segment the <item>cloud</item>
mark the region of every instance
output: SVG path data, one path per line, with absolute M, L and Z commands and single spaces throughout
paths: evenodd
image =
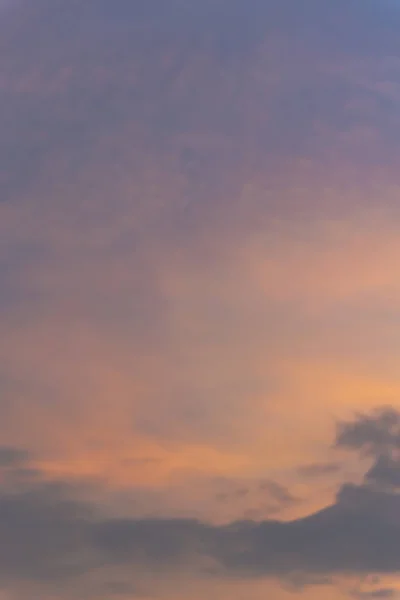
M 337 573 L 396 572 L 393 514 L 397 511 L 397 415 L 368 414 L 342 427 L 336 446 L 366 454 L 372 462 L 361 486 L 345 487 L 334 497 L 339 473 L 326 446 L 332 414 L 340 416 L 355 408 L 396 401 L 400 388 L 397 359 L 399 282 L 398 151 L 398 103 L 399 61 L 399 12 L 385 2 L 293 0 L 146 0 L 21 0 L 1 17 L 0 139 L 0 279 L 1 444 L 0 553 L 4 586 L 41 586 L 71 597 L 107 594 L 146 595 L 143 572 L 219 574 L 221 578 L 282 579 L 300 588 L 303 582 L 327 582 Z M 99 484 L 96 507 L 70 483 L 59 487 L 58 481 Z
M 392 407 L 383 407 L 369 414 L 359 414 L 351 421 L 339 424 L 336 441 L 336 447 L 358 450 L 363 454 L 373 457 L 373 463 L 365 475 L 365 481 L 370 484 L 398 488 L 400 484 L 400 412 Z
M 265 575 L 285 579 L 298 572 L 311 576 L 322 574 L 326 575 L 376 573 L 395 573 L 399 567 L 397 549 L 399 530 L 396 518 L 400 502 L 396 496 L 368 491 L 363 488 L 347 486 L 342 489 L 334 505 L 309 517 L 286 523 L 276 521 L 232 523 L 224 527 L 213 526 L 191 520 L 177 519 L 140 519 L 98 518 L 86 504 L 63 497 L 55 486 L 47 485 L 23 493 L 8 495 L 3 492 L 0 501 L 0 520 L 2 568 L 1 577 L 3 582 L 25 580 L 42 581 L 55 585 L 78 580 L 104 565 L 108 569 L 127 568 L 137 574 L 140 569 L 152 569 L 154 573 L 177 572 L 190 568 L 201 574 L 205 560 L 213 564 L 220 576 L 229 575 L 252 577 Z
M 277 579 L 290 585 L 319 585 L 337 577 L 396 574 L 400 568 L 398 550 L 400 497 L 396 493 L 372 488 L 366 484 L 343 484 L 333 504 L 306 517 L 284 522 L 279 520 L 235 521 L 225 525 L 215 525 L 191 519 L 175 518 L 136 518 L 107 515 L 100 506 L 80 497 L 79 488 L 68 483 L 31 481 L 16 489 L 4 484 L 0 491 L 0 584 L 17 587 L 23 582 L 47 586 L 50 591 L 62 585 L 74 590 L 75 598 L 89 585 L 94 573 L 103 574 L 104 589 L 130 593 L 138 584 L 141 588 L 141 574 L 152 572 L 155 578 L 192 572 L 195 577 L 206 578 L 242 577 L 252 579 L 262 577 Z M 282 487 L 268 483 L 268 491 L 272 486 L 282 500 Z M 371 592 L 372 597 L 386 597 L 386 592 Z
M 248 5 L 240 1 L 192 2 L 187 7 L 177 0 L 151 2 L 145 9 L 142 3 L 76 2 L 44 2 L 20 2 L 12 21 L 6 19 L 3 28 L 4 59 L 3 90 L 0 115 L 3 133 L 0 149 L 2 198 L 16 198 L 62 167 L 62 179 L 73 179 L 94 164 L 118 171 L 129 157 L 140 173 L 145 156 L 154 165 L 166 155 L 175 157 L 170 166 L 186 181 L 185 196 L 190 197 L 190 210 L 199 215 L 210 209 L 209 195 L 224 190 L 227 194 L 256 175 L 276 176 L 277 160 L 289 166 L 294 157 L 320 159 L 353 153 L 353 163 L 390 158 L 397 143 L 392 131 L 396 121 L 395 105 L 378 89 L 383 75 L 375 69 L 376 62 L 399 50 L 395 26 L 399 13 L 384 2 L 372 10 L 359 0 L 322 7 L 312 0 L 306 0 L 300 12 L 295 2 L 253 1 Z M 371 113 L 348 109 L 358 103 L 375 106 Z M 350 57 L 354 73 L 349 81 L 348 68 Z M 380 22 L 379 35 L 374 26 L 375 18 Z M 131 156 L 123 148 L 124 137 Z M 366 148 L 365 136 L 373 142 Z M 344 59 L 334 50 L 339 46 Z M 274 210 L 283 210 L 275 202 Z
M 393 588 L 380 588 L 370 591 L 355 591 L 352 595 L 356 598 L 363 599 L 367 600 L 368 598 L 372 599 L 373 598 L 377 599 L 382 598 L 392 598 L 398 595 L 398 591 Z
M 400 461 L 393 458 L 387 455 L 380 455 L 366 474 L 366 479 L 369 481 L 395 487 L 400 487 Z
M 316 463 L 299 467 L 297 471 L 300 476 L 304 477 L 317 478 L 323 476 L 330 475 L 336 473 L 340 470 L 340 464 L 332 462 L 328 462 L 326 463 Z
M 59 581 L 85 571 L 90 567 L 81 554 L 85 552 L 85 525 L 89 508 L 66 498 L 56 485 L 49 484 L 21 492 L 2 493 L 0 503 L 0 529 L 3 542 L 0 550 L 1 560 L 1 578 L 3 585 L 7 585 L 10 581 L 25 580 L 39 581 L 44 580 L 50 581 L 55 580 Z
M 21 466 L 29 460 L 30 454 L 27 450 L 23 450 L 19 448 L 15 448 L 7 446 L 0 446 L 0 467 L 12 467 Z
M 360 414 L 352 421 L 339 424 L 336 442 L 336 447 L 340 447 L 359 450 L 373 456 L 380 455 L 400 448 L 400 413 L 394 408 L 389 407 L 378 409 L 371 414 Z

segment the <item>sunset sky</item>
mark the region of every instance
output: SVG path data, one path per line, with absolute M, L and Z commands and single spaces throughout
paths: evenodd
M 400 0 L 0 0 L 0 600 L 393 600 L 400 597 Z

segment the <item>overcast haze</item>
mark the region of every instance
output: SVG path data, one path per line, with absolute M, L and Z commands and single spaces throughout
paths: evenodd
M 0 0 L 0 600 L 205 600 L 286 600 L 395 599 L 400 592 L 400 3 L 384 0 Z

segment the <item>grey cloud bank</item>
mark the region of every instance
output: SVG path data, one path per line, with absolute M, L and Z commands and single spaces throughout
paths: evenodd
M 399 556 L 400 522 L 399 517 L 400 499 L 397 493 L 369 486 L 368 475 L 364 484 L 358 485 L 345 484 L 341 488 L 333 505 L 307 517 L 288 522 L 274 520 L 234 522 L 226 526 L 215 526 L 188 519 L 141 519 L 104 517 L 95 507 L 76 498 L 76 488 L 58 482 L 23 481 L 16 485 L 2 487 L 0 497 L 0 581 L 7 585 L 24 581 L 49 585 L 72 584 L 78 586 L 89 575 L 104 566 L 138 577 L 141 570 L 150 568 L 154 574 L 172 573 L 191 568 L 203 577 L 224 576 L 260 577 L 267 576 L 289 580 L 302 574 L 304 583 L 316 581 L 322 576 L 377 574 L 397 573 L 400 567 Z M 392 435 L 387 421 L 377 412 L 346 425 L 347 431 L 354 430 L 368 418 L 370 428 L 364 439 L 370 439 L 373 427 L 379 428 L 384 436 L 382 421 L 386 423 L 386 436 Z M 392 417 L 400 415 L 391 410 Z

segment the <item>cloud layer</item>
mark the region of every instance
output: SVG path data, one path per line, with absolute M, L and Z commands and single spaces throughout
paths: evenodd
M 121 518 L 102 515 L 98 508 L 79 498 L 79 489 L 62 482 L 44 482 L 37 478 L 29 479 L 20 476 L 18 461 L 4 461 L 3 468 L 14 469 L 14 477 L 3 482 L 0 499 L 0 525 L 1 585 L 17 585 L 26 582 L 45 585 L 51 591 L 62 586 L 74 585 L 74 597 L 85 597 L 85 580 L 106 566 L 111 581 L 130 581 L 133 589 L 135 580 L 141 581 L 148 570 L 156 577 L 189 571 L 207 578 L 222 576 L 259 577 L 264 576 L 312 585 L 339 576 L 396 574 L 399 568 L 398 548 L 399 528 L 399 498 L 396 492 L 370 486 L 370 475 L 366 474 L 364 484 L 343 484 L 333 505 L 306 517 L 286 522 L 277 520 L 233 522 L 222 527 L 187 519 Z M 337 439 L 337 445 L 351 444 L 350 436 L 355 435 L 357 439 L 355 446 L 359 448 L 360 432 L 364 426 L 363 443 L 375 442 L 377 429 L 382 437 L 390 438 L 393 419 L 400 420 L 400 414 L 393 410 L 364 416 L 343 425 Z M 23 456 L 20 450 L 7 449 L 8 455 Z M 380 589 L 370 595 L 383 593 Z
M 359 598 L 383 598 L 397 595 L 397 561 L 400 416 L 399 337 L 400 268 L 399 170 L 399 6 L 390 1 L 244 0 L 11 0 L 0 11 L 0 574 L 0 600 L 33 598 L 212 598 L 286 599 L 293 591 L 335 600 L 344 594 Z

